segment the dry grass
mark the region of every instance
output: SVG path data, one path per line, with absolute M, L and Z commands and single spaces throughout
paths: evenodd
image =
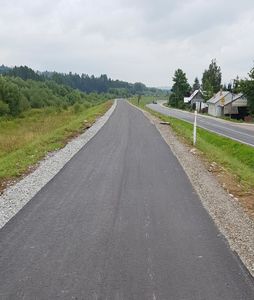
M 97 117 L 105 113 L 112 104 L 112 100 L 108 102 L 88 108 L 81 106 L 80 110 L 78 113 L 72 108 L 60 111 L 56 109 L 49 108 L 29 111 L 22 118 L 8 119 L 0 119 L 0 189 L 4 187 L 7 181 L 11 180 L 16 177 L 20 176 L 35 164 L 49 152 L 63 147 L 70 138 L 83 131 L 93 123 Z

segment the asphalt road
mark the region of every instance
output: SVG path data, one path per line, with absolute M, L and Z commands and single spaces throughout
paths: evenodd
M 197 125 L 200 127 L 232 139 L 249 145 L 254 147 L 254 125 L 247 125 L 230 122 L 210 117 L 204 116 L 199 114 L 197 120 Z M 184 111 L 173 109 L 168 108 L 163 106 L 159 104 L 149 104 L 148 107 L 152 109 L 165 115 L 171 116 L 192 123 L 194 122 L 194 114 Z
M 213 300 L 220 299 L 227 300 L 254 299 L 253 280 L 235 255 L 231 251 L 200 202 L 181 166 L 155 128 L 140 111 L 123 102 L 119 102 L 118 106 L 110 119 L 98 134 L 9 222 L 0 230 L 0 299 L 50 299 L 157 300 L 161 299 L 184 300 Z

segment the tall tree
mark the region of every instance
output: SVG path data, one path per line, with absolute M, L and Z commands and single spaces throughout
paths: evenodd
M 196 77 L 194 81 L 194 83 L 192 87 L 192 92 L 196 91 L 194 90 L 199 90 L 200 88 L 200 83 L 198 77 Z
M 250 109 L 250 111 L 254 116 L 254 66 L 249 73 L 249 78 L 245 80 L 242 80 L 240 84 L 241 85 L 241 89 L 244 93 L 246 96 L 248 101 L 248 105 Z
M 216 93 L 220 90 L 221 86 L 221 80 L 222 78 L 221 69 L 217 64 L 216 59 L 213 59 L 210 64 L 207 70 L 204 71 L 202 79 L 202 88 L 204 92 L 206 99 L 208 99 L 212 97 L 214 93 Z
M 239 76 L 237 74 L 237 77 L 233 80 L 233 84 L 232 89 L 233 93 L 239 93 L 241 92 L 241 88 Z
M 174 84 L 173 83 L 172 91 L 174 95 L 175 106 L 178 107 L 183 107 L 184 101 L 184 96 L 188 95 L 190 93 L 191 89 L 190 85 L 189 84 L 185 73 L 181 69 L 177 69 L 174 74 L 173 80 Z M 171 99 L 173 97 L 172 95 Z

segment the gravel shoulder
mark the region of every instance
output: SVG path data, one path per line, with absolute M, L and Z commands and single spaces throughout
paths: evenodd
M 2 228 L 23 206 L 33 198 L 35 194 L 39 192 L 64 166 L 79 150 L 93 138 L 104 125 L 114 111 L 117 104 L 117 99 L 107 112 L 101 117 L 87 130 L 82 134 L 69 142 L 65 147 L 55 152 L 49 154 L 39 163 L 37 168 L 31 173 L 13 185 L 7 188 L 0 196 L 0 228 Z
M 243 263 L 247 268 L 252 276 L 254 276 L 254 222 L 245 212 L 237 200 L 231 197 L 223 188 L 214 175 L 209 172 L 203 162 L 199 157 L 197 151 L 181 142 L 174 132 L 169 126 L 161 124 L 161 121 L 146 111 L 141 110 L 145 115 L 156 127 L 182 166 L 198 194 L 203 205 L 213 219 L 219 230 L 227 240 L 231 248 L 240 258 Z

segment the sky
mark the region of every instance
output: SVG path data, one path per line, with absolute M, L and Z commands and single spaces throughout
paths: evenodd
M 186 73 L 188 80 L 192 84 L 196 76 L 201 80 L 203 71 L 207 68 L 211 60 L 216 58 L 218 65 L 222 68 L 223 83 L 228 83 L 238 75 L 244 78 L 254 65 L 254 0 L 248 0 L 147 0 L 0 0 L 0 63 L 10 66 L 19 65 L 27 65 L 37 70 L 44 71 L 73 72 L 97 75 L 105 74 L 114 79 L 125 80 L 131 82 L 142 82 L 149 86 L 171 86 L 173 73 L 176 69 L 181 68 Z

